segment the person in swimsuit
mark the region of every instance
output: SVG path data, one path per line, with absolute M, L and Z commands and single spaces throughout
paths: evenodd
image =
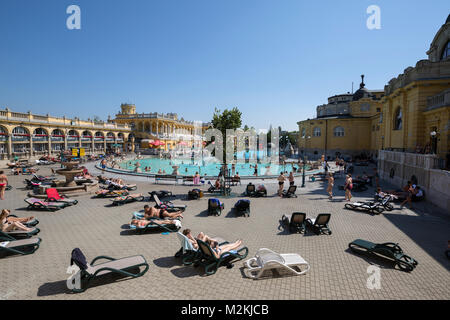
M 0 199 L 3 200 L 4 200 L 4 195 L 6 188 L 8 184 L 8 180 L 3 170 L 1 171 L 0 172 Z
M 161 219 L 166 219 L 166 218 L 170 219 L 174 219 L 179 217 L 183 218 L 183 216 L 181 212 L 181 210 L 174 212 L 170 212 L 170 214 L 167 210 L 154 208 L 155 207 L 150 207 L 146 204 L 144 207 L 144 215 L 145 219 L 150 219 L 154 218 Z
M 215 257 L 219 259 L 221 255 L 225 253 L 230 251 L 235 250 L 241 246 L 242 244 L 242 240 L 237 240 L 236 242 L 219 246 L 218 242 L 217 241 L 212 239 L 208 239 L 206 242 L 211 247 L 213 254 L 214 252 Z
M 199 233 L 196 238 L 193 237 L 190 229 L 186 229 L 181 233 L 187 237 L 195 249 L 198 249 L 198 245 L 197 240 L 198 239 L 202 241 L 206 242 L 212 239 L 206 235 L 202 232 Z
M 334 178 L 332 172 L 329 172 L 328 175 L 328 184 L 326 192 L 329 194 L 329 199 L 331 200 L 333 196 L 332 192 L 334 184 Z
M 284 183 L 286 179 L 283 173 L 284 172 L 281 172 L 277 179 L 278 181 L 279 188 L 278 191 L 278 195 L 281 196 L 282 196 L 282 194 L 284 187 Z
M 35 218 L 33 216 L 26 218 L 22 218 L 12 217 L 8 216 L 10 215 L 10 210 L 8 209 L 3 209 L 1 213 L 4 214 L 6 214 L 7 221 L 10 222 L 15 222 L 26 223 L 31 221 Z
M 294 180 L 294 176 L 292 171 L 291 171 L 288 177 L 289 185 L 292 186 L 293 186 L 295 182 Z
M 345 200 L 350 201 L 352 196 L 351 191 L 353 186 L 352 181 L 351 174 L 347 174 L 346 178 L 345 187 L 344 185 L 345 193 Z
M 16 230 L 20 230 L 28 232 L 33 230 L 33 228 L 29 228 L 24 225 L 20 222 L 16 221 L 13 221 L 7 218 L 9 210 L 3 210 L 1 214 L 0 215 L 0 230 L 4 232 L 7 232 Z
M 159 225 L 170 225 L 172 224 L 181 226 L 181 222 L 178 220 L 169 220 L 171 219 L 163 220 L 155 220 L 137 219 L 132 219 L 130 224 L 139 227 L 145 227 L 149 224 L 151 223 L 155 223 Z

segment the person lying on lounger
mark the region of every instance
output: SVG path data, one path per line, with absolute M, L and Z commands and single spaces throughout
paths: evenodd
M 12 217 L 8 215 L 10 215 L 10 210 L 8 209 L 3 209 L 1 213 L 3 214 L 6 213 L 6 218 L 8 222 L 19 222 L 23 224 L 31 221 L 35 219 L 33 216 L 25 218 Z
M 233 243 L 226 244 L 219 246 L 218 242 L 214 240 L 210 239 L 209 239 L 205 242 L 208 243 L 212 250 L 215 256 L 219 259 L 222 254 L 226 252 L 231 252 L 229 251 L 235 250 L 241 246 L 242 242 L 240 239 Z
M 7 232 L 16 230 L 20 230 L 28 232 L 33 230 L 33 228 L 29 228 L 24 225 L 20 222 L 16 221 L 11 221 L 10 219 L 12 218 L 7 219 L 8 213 L 9 215 L 8 210 L 3 210 L 1 214 L 0 215 L 0 230 L 4 232 Z
M 182 233 L 187 237 L 195 249 L 198 249 L 198 244 L 196 239 L 206 242 L 212 239 L 206 235 L 202 232 L 199 233 L 196 238 L 193 237 L 190 229 L 184 229 Z
M 153 223 L 160 225 L 180 225 L 180 221 L 178 220 L 168 220 L 170 219 L 164 220 L 154 220 L 150 221 L 145 219 L 132 219 L 130 224 L 139 227 L 146 227 L 148 224 Z
M 167 210 L 163 209 L 159 209 L 145 205 L 144 208 L 144 218 L 147 219 L 157 218 L 162 219 L 174 219 L 179 217 L 183 218 L 181 211 L 181 210 L 173 212 L 168 212 Z

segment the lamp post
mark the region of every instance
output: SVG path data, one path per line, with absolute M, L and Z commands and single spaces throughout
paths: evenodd
M 303 149 L 302 155 L 303 161 L 303 165 L 302 182 L 302 186 L 300 187 L 304 188 L 305 186 L 305 178 L 306 174 L 305 173 L 306 169 L 306 165 L 307 157 L 305 155 L 305 149 Z M 308 136 L 309 137 L 304 136 L 301 138 L 305 139 L 305 143 L 304 145 L 306 148 L 306 139 L 310 139 L 312 137 Z

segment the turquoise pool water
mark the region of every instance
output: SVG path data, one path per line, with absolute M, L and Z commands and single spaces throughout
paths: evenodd
M 171 160 L 155 158 L 144 158 L 146 159 L 128 161 L 120 164 L 120 168 L 133 171 L 136 165 L 136 161 L 140 163 L 141 172 L 144 173 L 157 174 L 160 169 L 163 174 L 172 174 L 173 170 L 172 166 L 175 165 L 179 166 L 178 170 L 178 174 L 192 176 L 198 171 L 200 175 L 217 176 L 220 171 L 220 165 L 217 163 L 207 163 L 197 162 L 193 164 L 190 159 L 181 159 Z M 258 176 L 269 175 L 277 175 L 283 171 L 292 172 L 292 164 L 286 164 L 285 166 L 279 165 L 272 165 L 267 169 L 268 164 L 258 164 Z M 235 172 L 242 176 L 253 176 L 255 171 L 254 164 L 239 163 L 235 165 Z M 150 167 L 150 172 L 144 169 Z M 230 170 L 232 165 L 227 165 Z M 294 164 L 294 167 L 298 168 L 298 165 Z

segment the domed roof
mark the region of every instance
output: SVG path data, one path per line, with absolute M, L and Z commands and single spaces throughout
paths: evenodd
M 360 87 L 353 95 L 353 101 L 356 101 L 364 97 L 370 96 L 369 95 L 370 93 L 368 89 L 366 87 L 365 89 L 364 79 L 364 75 L 361 75 L 362 81 L 360 85 Z

